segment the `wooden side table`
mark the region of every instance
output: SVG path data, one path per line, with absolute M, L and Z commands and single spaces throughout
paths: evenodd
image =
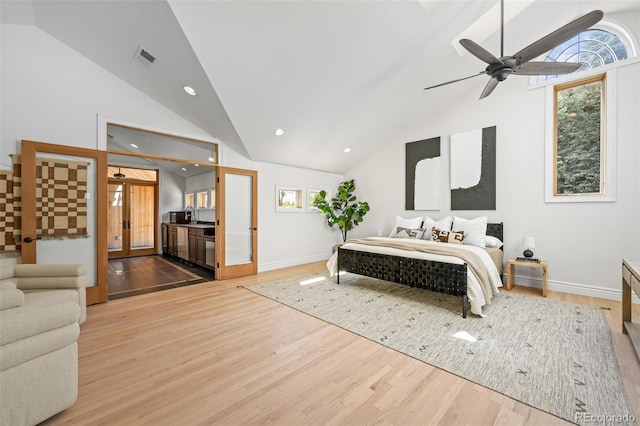
M 538 263 L 539 262 L 518 261 L 517 259 L 510 259 L 507 263 L 507 290 L 511 290 L 514 285 L 514 267 L 517 266 L 541 268 L 542 270 L 542 293 L 543 297 L 547 297 L 547 275 L 548 263 L 546 260 L 542 260 Z

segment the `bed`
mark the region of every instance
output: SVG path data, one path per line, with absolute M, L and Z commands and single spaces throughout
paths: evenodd
M 492 249 L 460 244 L 446 244 L 429 240 L 379 237 L 349 240 L 338 249 L 328 264 L 331 272 L 337 272 L 337 283 L 340 284 L 340 273 L 347 272 L 461 297 L 463 319 L 467 317 L 467 305 L 471 302 L 471 312 L 483 317 L 482 306 L 490 304 L 492 298 L 502 286 L 502 269 L 503 259 L 501 247 Z M 503 241 L 503 223 L 487 223 L 486 234 Z

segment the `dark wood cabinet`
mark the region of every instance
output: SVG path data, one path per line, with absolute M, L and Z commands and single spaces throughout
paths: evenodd
M 210 269 L 214 269 L 213 261 L 210 258 L 207 264 L 207 253 L 208 241 L 210 247 L 214 247 L 210 243 L 215 241 L 214 228 L 193 226 L 187 226 L 188 230 L 188 261 L 194 264 Z M 175 256 L 178 256 L 178 225 L 174 224 L 162 224 L 163 253 Z M 209 258 L 213 256 L 211 252 Z
M 204 234 L 204 230 L 201 228 L 189 228 L 189 258 L 190 262 L 194 263 L 201 266 L 207 266 L 206 261 L 205 242 L 207 238 Z
M 167 253 L 176 256 L 178 255 L 177 232 L 177 225 L 169 224 L 167 227 Z

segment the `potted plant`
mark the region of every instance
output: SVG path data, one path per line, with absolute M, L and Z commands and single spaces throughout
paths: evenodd
M 355 184 L 353 179 L 340 183 L 337 193 L 330 201 L 326 200 L 326 191 L 320 191 L 312 201 L 312 205 L 325 215 L 327 222 L 330 227 L 336 225 L 340 228 L 343 242 L 347 240 L 347 232 L 364 220 L 362 219 L 370 209 L 368 202 L 357 201 L 357 197 L 353 194 L 356 188 Z

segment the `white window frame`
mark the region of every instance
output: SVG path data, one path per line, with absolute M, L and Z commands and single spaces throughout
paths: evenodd
M 276 212 L 287 212 L 298 213 L 307 211 L 307 197 L 306 190 L 304 186 L 294 185 L 288 185 L 276 184 L 275 193 L 275 200 Z M 300 201 L 300 205 L 295 207 L 287 207 L 279 205 L 279 194 L 281 190 L 294 191 L 299 194 Z

